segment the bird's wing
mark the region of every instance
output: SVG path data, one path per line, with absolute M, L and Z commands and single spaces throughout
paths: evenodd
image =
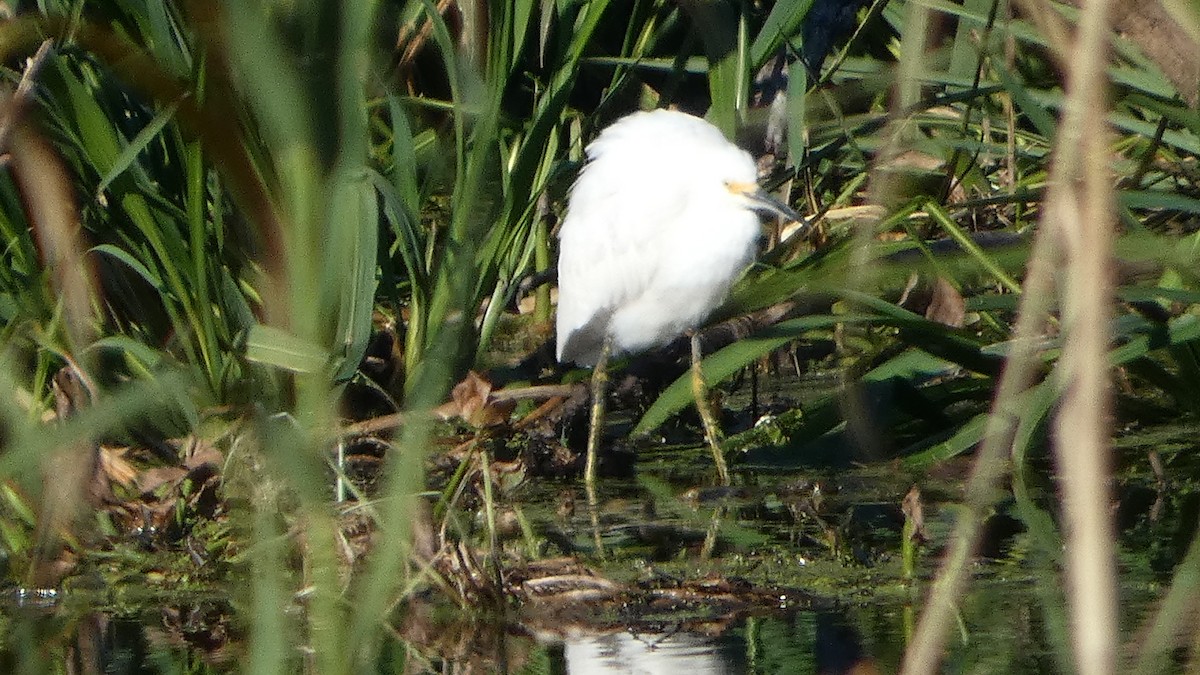
M 676 252 L 671 239 L 680 229 L 675 221 L 687 210 L 685 192 L 665 184 L 660 176 L 654 181 L 636 166 L 623 170 L 629 163 L 600 161 L 588 166 L 573 190 L 566 218 L 560 231 L 558 322 L 559 358 L 584 363 L 595 358 L 607 330 L 608 320 L 614 310 L 638 297 L 650 287 L 664 260 Z

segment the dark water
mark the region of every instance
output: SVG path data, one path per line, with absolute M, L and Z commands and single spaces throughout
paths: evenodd
M 866 602 L 834 609 L 745 617 L 695 633 L 665 621 L 652 628 L 613 628 L 602 632 L 568 629 L 568 635 L 538 639 L 515 627 L 444 624 L 440 632 L 460 639 L 415 644 L 398 640 L 380 650 L 378 672 L 648 673 L 895 673 L 912 616 L 909 606 L 892 602 Z M 133 613 L 93 613 L 71 616 L 66 613 L 9 613 L 5 623 L 6 652 L 2 672 L 94 672 L 98 673 L 239 672 L 251 649 L 231 632 L 230 617 L 219 618 L 228 607 L 219 602 L 176 605 Z M 1056 658 L 1039 634 L 1039 610 L 1030 593 L 1006 586 L 980 590 L 968 604 L 963 632 L 956 636 L 946 668 L 948 672 L 1054 672 Z M 297 673 L 305 668 L 300 648 L 292 661 Z
M 530 524 L 533 537 L 514 535 L 503 545 L 526 556 L 575 558 L 610 580 L 631 587 L 661 587 L 696 579 L 721 579 L 806 600 L 736 608 L 698 601 L 685 611 L 614 612 L 604 604 L 565 621 L 511 609 L 503 618 L 483 619 L 437 607 L 401 609 L 379 646 L 375 672 L 658 673 L 895 673 L 952 524 L 966 461 L 945 463 L 935 475 L 905 473 L 895 465 L 740 472 L 732 490 L 712 487 L 710 459 L 704 449 L 643 449 L 634 478 L 603 480 L 595 509 L 575 482 L 533 482 L 505 496 L 501 509 Z M 104 607 L 82 595 L 48 599 L 7 597 L 0 609 L 0 672 L 195 673 L 242 671 L 250 654 L 248 599 L 220 588 L 202 598 L 163 598 L 152 593 L 114 608 L 111 593 L 100 593 Z M 967 595 L 960 600 L 959 622 L 948 644 L 945 672 L 1043 673 L 1070 670 L 1060 540 L 1027 524 L 1036 519 L 1054 523 L 1053 478 L 1048 476 L 1001 500 L 987 524 L 983 555 Z M 1124 640 L 1132 644 L 1153 612 L 1195 531 L 1200 489 L 1190 480 L 1163 483 L 1142 466 L 1141 452 L 1172 447 L 1157 436 L 1152 447 L 1125 439 L 1116 485 Z M 913 577 L 905 575 L 900 548 L 905 515 L 900 504 L 914 486 L 920 490 L 926 542 L 919 548 Z M 1183 443 L 1164 456 L 1168 470 L 1185 477 L 1195 448 Z M 312 671 L 300 637 L 287 665 L 294 672 Z M 290 618 L 302 626 L 303 603 L 298 603 Z

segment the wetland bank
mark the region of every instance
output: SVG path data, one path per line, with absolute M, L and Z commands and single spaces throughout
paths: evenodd
M 618 672 L 640 668 L 670 672 L 1186 671 L 1195 668 L 1196 438 L 1200 375 L 1197 277 L 1197 16 L 1153 3 L 1034 3 L 593 1 L 588 2 L 134 3 L 48 1 L 5 8 L 0 190 L 0 384 L 12 394 L 0 408 L 0 668 L 8 672 Z M 552 363 L 557 228 L 590 140 L 629 111 L 674 107 L 703 117 L 755 156 L 764 188 L 812 221 L 812 228 L 768 227 L 754 263 L 701 332 L 704 372 L 733 480 L 720 486 L 695 415 L 686 343 L 614 362 L 596 494 L 582 486 L 590 372 Z

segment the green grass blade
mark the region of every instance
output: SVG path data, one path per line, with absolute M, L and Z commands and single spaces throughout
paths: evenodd
M 814 330 L 829 329 L 841 324 L 868 323 L 876 318 L 869 315 L 840 315 L 836 316 L 812 316 L 784 321 L 753 336 L 726 347 L 705 358 L 701 364 L 705 380 L 710 386 L 714 386 L 760 358 L 796 339 L 805 333 Z M 665 389 L 636 424 L 631 434 L 636 436 L 649 433 L 693 402 L 690 373 L 680 377 Z

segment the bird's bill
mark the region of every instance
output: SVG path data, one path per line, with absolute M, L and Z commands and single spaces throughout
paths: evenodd
M 781 217 L 787 222 L 806 222 L 798 213 L 762 189 L 755 183 L 727 182 L 727 187 L 731 193 L 740 196 L 749 202 L 749 206 L 755 210 L 769 212 Z
M 755 209 L 780 216 L 786 222 L 805 222 L 804 218 L 797 212 L 760 188 L 750 192 L 745 193 L 745 197 L 750 201 Z

